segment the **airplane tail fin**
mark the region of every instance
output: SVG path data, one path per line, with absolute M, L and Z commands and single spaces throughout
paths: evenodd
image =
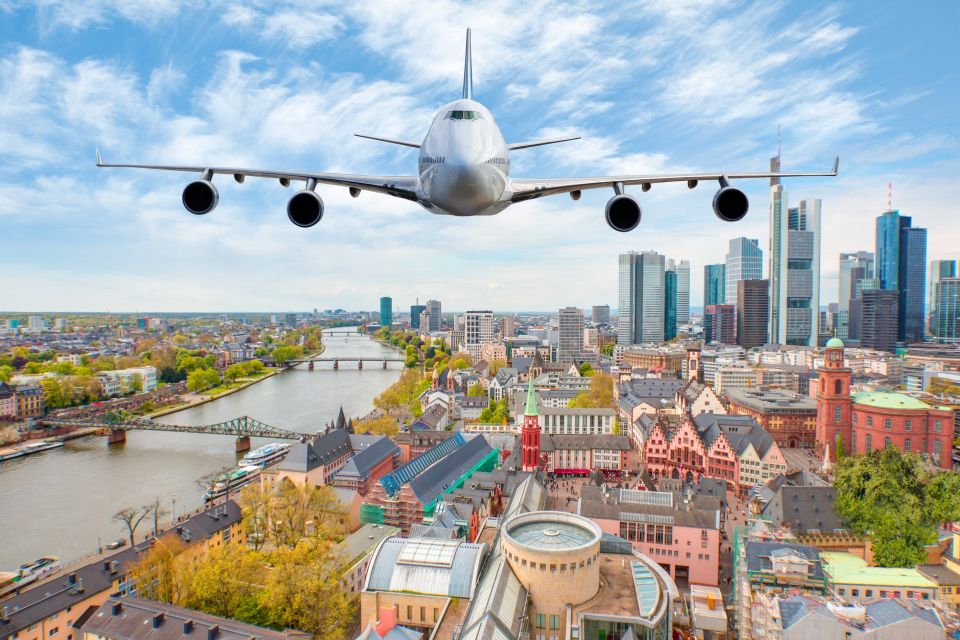
M 471 29 L 467 27 L 466 38 L 465 56 L 464 67 L 463 92 L 462 98 L 467 99 L 472 99 L 472 66 L 471 43 Z

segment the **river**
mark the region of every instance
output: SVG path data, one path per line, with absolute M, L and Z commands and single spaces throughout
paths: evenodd
M 111 518 L 120 508 L 151 504 L 159 497 L 168 521 L 174 504 L 177 514 L 200 507 L 204 490 L 197 481 L 204 476 L 237 463 L 233 437 L 187 433 L 151 432 L 128 432 L 126 444 L 107 446 L 105 437 L 90 437 L 67 442 L 64 447 L 0 463 L 0 570 L 8 570 L 44 555 L 58 555 L 65 563 L 97 550 L 97 545 L 125 536 L 125 527 Z M 372 399 L 397 379 L 402 363 L 393 362 L 385 372 L 380 363 L 365 363 L 365 370 L 358 370 L 355 363 L 345 363 L 335 372 L 330 363 L 318 363 L 312 372 L 304 364 L 259 382 L 236 393 L 159 419 L 166 423 L 192 425 L 210 424 L 246 415 L 271 425 L 303 432 L 314 432 L 336 417 L 341 404 L 347 416 L 362 416 L 372 409 Z M 396 351 L 362 336 L 326 336 L 324 357 L 396 357 Z M 153 526 L 144 522 L 138 530 L 138 539 Z M 254 448 L 270 440 L 253 439 Z

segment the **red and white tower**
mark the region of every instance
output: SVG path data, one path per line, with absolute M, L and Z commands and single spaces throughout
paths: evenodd
M 832 459 L 836 460 L 837 455 L 838 441 L 842 442 L 844 451 L 851 454 L 852 402 L 850 389 L 852 376 L 852 371 L 844 365 L 844 343 L 838 338 L 834 337 L 827 342 L 824 365 L 818 370 L 818 376 L 816 440 L 818 453 L 823 456 L 825 447 L 829 445 Z
M 528 383 L 528 390 L 521 431 L 521 459 L 523 471 L 534 471 L 540 466 L 540 443 L 541 433 L 536 396 L 534 387 L 532 375 Z

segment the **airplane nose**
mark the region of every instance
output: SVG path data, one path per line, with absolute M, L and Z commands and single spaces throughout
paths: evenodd
M 455 215 L 469 216 L 480 213 L 497 202 L 505 186 L 501 175 L 490 166 L 482 164 L 465 163 L 453 161 L 448 157 L 443 164 L 433 167 L 429 181 L 425 185 L 430 200 L 445 211 Z

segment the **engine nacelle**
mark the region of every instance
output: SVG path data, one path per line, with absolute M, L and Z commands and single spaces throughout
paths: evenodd
M 292 196 L 289 201 L 287 207 L 287 213 L 288 217 L 292 223 L 299 227 L 305 228 L 314 226 L 322 219 L 324 208 L 322 198 L 311 190 L 301 190 Z
M 206 214 L 213 210 L 218 204 L 219 196 L 218 191 L 211 181 L 207 180 L 198 180 L 188 184 L 184 189 L 182 195 L 182 202 L 185 208 L 190 212 L 196 215 L 201 215 Z
M 605 207 L 605 217 L 607 222 L 610 227 L 620 232 L 628 232 L 636 228 L 640 222 L 642 213 L 639 203 L 631 196 L 624 194 L 614 196 L 608 201 Z
M 744 192 L 737 188 L 732 186 L 724 186 L 717 191 L 713 199 L 712 207 L 715 213 L 720 219 L 729 222 L 735 222 L 744 218 L 748 211 L 749 205 L 748 199 Z

